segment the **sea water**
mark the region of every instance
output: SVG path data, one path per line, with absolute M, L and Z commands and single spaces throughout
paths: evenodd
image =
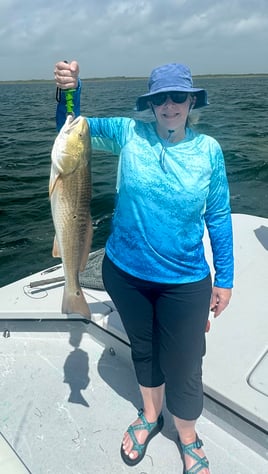
M 0 112 L 0 286 L 4 285 L 57 263 L 51 256 L 54 233 L 48 196 L 48 186 L 50 170 L 51 149 L 56 135 L 55 118 L 55 86 L 52 82 L 0 84 L 1 103 Z M 223 149 L 230 186 L 232 212 L 268 217 L 268 100 L 266 92 L 268 88 L 268 76 L 253 76 L 215 77 L 217 76 L 195 78 L 195 85 L 207 88 L 210 105 L 202 110 L 196 128 L 201 132 L 209 134 L 218 140 Z M 99 116 L 134 116 L 135 97 L 146 92 L 147 85 L 144 79 L 110 79 L 106 80 L 84 81 L 82 90 L 81 111 L 82 115 Z M 91 206 L 94 228 L 93 250 L 103 247 L 108 237 L 114 204 L 117 163 L 117 157 L 110 154 L 98 152 L 93 154 L 92 163 L 93 195 Z

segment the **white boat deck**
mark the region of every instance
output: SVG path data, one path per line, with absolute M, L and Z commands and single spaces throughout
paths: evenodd
M 0 289 L 0 432 L 0 472 L 4 474 L 88 474 L 88 472 L 114 474 L 127 472 L 167 474 L 182 473 L 182 465 L 176 443 L 176 433 L 169 413 L 164 410 L 165 424 L 163 431 L 150 442 L 144 461 L 131 469 L 122 462 L 119 451 L 123 432 L 136 416 L 136 411 L 141 405 L 131 361 L 129 346 L 118 315 L 108 295 L 101 291 L 85 289 L 85 294 L 93 315 L 94 324 L 85 323 L 79 315 L 66 316 L 60 313 L 63 283 L 44 285 L 34 289 L 29 287 L 30 282 L 41 279 L 62 276 L 62 267 L 53 272 L 36 274 Z M 268 220 L 251 216 L 234 215 L 236 270 L 236 280 L 233 298 L 229 307 L 217 321 L 213 321 L 207 339 L 207 354 L 204 361 L 205 409 L 198 423 L 198 431 L 205 444 L 206 453 L 210 461 L 212 474 L 265 474 L 268 470 L 268 358 L 267 354 L 268 332 L 268 288 Z

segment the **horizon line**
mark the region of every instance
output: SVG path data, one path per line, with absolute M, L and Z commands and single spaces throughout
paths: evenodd
M 233 77 L 264 76 L 268 76 L 268 72 L 266 73 L 216 73 L 198 74 L 194 74 L 192 78 L 200 78 L 221 77 Z M 136 76 L 114 75 L 116 76 L 111 76 L 89 77 L 81 78 L 81 81 L 91 81 L 112 80 L 118 80 L 122 79 L 129 80 L 148 80 L 148 76 Z M 12 79 L 0 80 L 0 83 L 4 83 L 33 82 L 48 82 L 55 83 L 54 79 L 45 79 L 43 78 L 39 79 L 34 78 L 30 79 Z

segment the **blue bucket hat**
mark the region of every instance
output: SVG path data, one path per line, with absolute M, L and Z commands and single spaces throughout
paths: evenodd
M 148 102 L 152 95 L 163 92 L 180 91 L 192 93 L 196 96 L 196 101 L 194 107 L 196 109 L 208 105 L 207 94 L 206 90 L 199 88 L 194 88 L 190 69 L 186 65 L 175 63 L 164 65 L 154 69 L 151 74 L 148 83 L 149 92 L 139 97 L 136 102 L 136 107 L 137 111 L 142 111 L 148 108 Z

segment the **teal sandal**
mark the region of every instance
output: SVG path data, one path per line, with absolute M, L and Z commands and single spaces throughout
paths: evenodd
M 196 441 L 187 445 L 183 444 L 178 437 L 180 451 L 184 466 L 183 474 L 198 474 L 201 470 L 205 468 L 209 468 L 209 462 L 206 456 L 202 457 L 202 458 L 197 455 L 193 450 L 196 449 L 200 449 L 203 445 L 203 443 L 201 439 L 196 434 Z M 198 461 L 188 470 L 186 470 L 185 461 L 185 455 L 187 455 L 191 457 L 196 461 Z
M 133 466 L 139 463 L 143 458 L 146 452 L 146 449 L 149 442 L 154 436 L 160 432 L 163 426 L 164 422 L 162 412 L 159 416 L 156 422 L 149 423 L 145 417 L 142 408 L 138 412 L 138 416 L 142 422 L 142 423 L 135 425 L 130 425 L 127 430 L 133 443 L 132 447 L 131 452 L 134 451 L 138 452 L 138 456 L 134 459 L 131 459 L 125 452 L 121 444 L 121 456 L 124 462 L 129 466 Z M 148 435 L 144 444 L 138 443 L 135 432 L 139 430 L 147 430 L 149 434 Z

